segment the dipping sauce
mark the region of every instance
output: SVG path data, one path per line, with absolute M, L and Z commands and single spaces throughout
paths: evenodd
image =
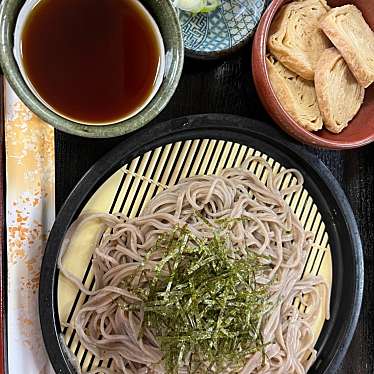
M 21 35 L 22 63 L 28 79 L 43 101 L 64 117 L 83 123 L 100 124 L 113 123 L 132 115 L 149 100 L 154 91 L 160 67 L 160 56 L 164 52 L 158 29 L 150 15 L 137 0 L 41 0 L 33 9 L 27 19 Z

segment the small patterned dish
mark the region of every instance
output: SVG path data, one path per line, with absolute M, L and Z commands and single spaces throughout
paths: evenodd
M 266 5 L 272 0 L 221 0 L 220 6 L 214 11 L 210 13 L 203 13 L 195 14 L 184 11 L 179 11 L 179 17 L 182 28 L 186 55 L 193 58 L 208 59 L 213 59 L 223 57 L 237 50 L 245 44 L 253 34 L 264 10 Z

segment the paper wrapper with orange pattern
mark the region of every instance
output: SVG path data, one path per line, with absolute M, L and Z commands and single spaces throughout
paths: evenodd
M 7 194 L 6 198 L 7 220 L 8 307 L 8 355 L 9 373 L 47 373 L 52 372 L 43 344 L 38 315 L 38 286 L 41 261 L 46 240 L 55 216 L 54 185 L 54 132 L 52 128 L 41 121 L 24 106 L 6 82 L 5 87 L 5 129 Z

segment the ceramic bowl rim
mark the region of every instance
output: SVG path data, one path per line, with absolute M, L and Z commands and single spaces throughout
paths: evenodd
M 44 0 L 26 0 L 21 8 L 17 18 L 14 33 L 14 37 L 13 54 L 17 63 L 20 74 L 32 93 L 43 105 L 62 118 L 85 125 L 96 126 L 97 123 L 89 121 L 83 121 L 75 120 L 72 116 L 66 115 L 53 108 L 41 95 L 28 76 L 24 62 L 22 58 L 22 35 L 32 12 L 34 7 Z M 115 120 L 110 120 L 100 123 L 100 125 L 110 125 L 125 121 L 135 116 L 143 110 L 149 104 L 160 88 L 163 81 L 165 69 L 165 48 L 161 32 L 154 18 L 146 7 L 140 2 L 136 0 L 131 0 L 149 22 L 157 42 L 157 48 L 160 55 L 159 64 L 155 78 L 154 85 L 151 90 L 142 102 L 129 113 L 120 117 Z
M 168 71 L 168 77 L 164 78 L 160 88 L 148 105 L 141 111 L 129 119 L 109 125 L 86 125 L 63 118 L 46 107 L 31 91 L 22 77 L 13 54 L 13 43 L 7 42 L 12 40 L 19 12 L 24 1 L 20 0 L 4 0 L 0 6 L 0 63 L 5 76 L 11 87 L 26 106 L 41 119 L 55 128 L 66 133 L 83 137 L 94 138 L 109 138 L 124 135 L 134 131 L 146 125 L 158 115 L 168 103 L 173 95 L 179 82 L 183 68 L 184 60 L 184 51 L 182 33 L 177 14 L 170 0 L 163 2 L 163 15 L 165 21 L 161 22 L 152 15 L 160 30 L 165 45 L 166 65 L 168 61 L 167 53 L 171 51 L 173 61 L 169 67 L 165 65 L 165 71 Z M 167 48 L 168 41 L 165 40 L 164 27 L 172 28 L 170 41 L 172 48 Z M 156 7 L 158 0 L 151 0 Z
M 254 35 L 261 19 L 261 15 L 257 23 L 254 27 L 251 32 L 247 33 L 247 35 L 237 43 L 230 47 L 218 50 L 211 51 L 209 52 L 205 51 L 201 51 L 185 47 L 185 55 L 190 58 L 200 60 L 214 60 L 221 59 L 237 52 L 243 48 Z M 269 5 L 267 3 L 268 0 L 263 0 L 264 5 L 260 13 L 262 16 L 264 12 Z

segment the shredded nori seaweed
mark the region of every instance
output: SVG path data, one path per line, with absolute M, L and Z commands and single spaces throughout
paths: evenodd
M 212 230 L 212 237 L 201 239 L 192 234 L 187 225 L 182 227 L 176 226 L 171 232 L 161 235 L 152 252 L 162 253 L 162 257 L 156 269 L 156 274 L 146 288 L 138 288 L 133 290 L 144 302 L 137 304 L 119 304 L 125 310 L 144 310 L 143 327 L 148 327 L 154 333 L 164 355 L 164 362 L 167 373 L 177 373 L 179 367 L 187 362 L 191 373 L 222 372 L 229 364 L 231 370 L 236 371 L 243 367 L 246 357 L 251 353 L 262 352 L 264 358 L 265 345 L 260 330 L 262 318 L 272 307 L 269 301 L 269 285 L 258 284 L 256 279 L 270 268 L 269 258 L 256 254 L 249 248 L 245 248 L 246 255 L 234 258 L 234 252 L 229 233 L 230 227 L 237 220 L 216 220 L 212 224 L 200 217 L 202 222 Z M 144 267 L 140 267 L 138 276 L 144 276 Z M 124 287 L 131 288 L 128 282 Z

